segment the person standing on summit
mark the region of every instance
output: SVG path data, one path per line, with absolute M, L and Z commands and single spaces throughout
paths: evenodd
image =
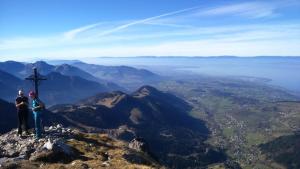
M 27 136 L 28 134 L 28 116 L 29 112 L 28 107 L 28 99 L 24 94 L 23 90 L 19 90 L 18 93 L 18 95 L 15 101 L 16 109 L 17 107 L 18 121 L 18 135 L 21 136 L 23 135 L 22 131 L 26 133 Z
M 35 92 L 31 91 L 30 91 L 29 95 L 32 100 L 32 109 L 34 117 L 35 127 L 35 134 L 36 132 L 35 137 L 36 139 L 40 139 L 41 137 L 42 128 L 41 121 L 41 114 L 44 109 L 45 109 L 45 105 L 44 104 L 37 96 Z

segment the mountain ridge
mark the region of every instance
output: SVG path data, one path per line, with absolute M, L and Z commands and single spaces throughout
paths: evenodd
M 142 86 L 135 92 L 128 94 L 119 91 L 99 94 L 89 98 L 82 100 L 76 104 L 62 105 L 57 105 L 49 109 L 58 117 L 57 120 L 67 126 L 80 128 L 81 130 L 91 132 L 100 132 L 105 131 L 118 132 L 114 134 L 117 138 L 127 141 L 136 136 L 144 138 L 149 143 L 149 147 L 162 163 L 169 166 L 174 165 L 172 168 L 184 168 L 194 166 L 201 166 L 227 159 L 221 151 L 207 145 L 203 142 L 209 137 L 209 131 L 201 120 L 195 119 L 189 116 L 187 112 L 191 109 L 187 103 L 173 95 L 160 91 L 150 86 Z M 195 153 L 193 160 L 180 157 L 186 154 L 190 154 Z M 206 148 L 210 155 L 215 157 L 210 158 L 204 153 Z M 167 156 L 168 153 L 173 153 L 172 157 Z M 180 151 L 175 147 L 181 145 Z M 181 160 L 175 162 L 177 158 Z M 128 129 L 123 130 L 124 127 Z

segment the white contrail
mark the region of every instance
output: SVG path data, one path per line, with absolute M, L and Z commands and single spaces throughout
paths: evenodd
M 68 40 L 70 40 L 76 37 L 76 35 L 85 31 L 89 30 L 98 26 L 99 25 L 101 24 L 99 23 L 95 23 L 97 24 L 93 24 L 77 28 L 78 29 L 74 29 L 64 33 L 64 37 Z
M 151 25 L 164 26 L 178 28 L 196 28 L 194 26 L 188 25 L 173 24 L 165 23 L 154 22 L 156 21 L 152 22 L 147 22 L 143 24 Z
M 167 13 L 152 17 L 147 18 L 145 19 L 139 20 L 126 24 L 122 25 L 107 31 L 103 32 L 100 34 L 98 34 L 98 36 L 102 36 L 116 32 L 127 28 L 131 26 L 132 26 L 143 23 L 153 20 L 168 16 L 174 15 L 180 13 L 192 10 L 200 7 L 198 7 L 197 5 L 197 7 L 193 7 L 180 10 Z
M 127 28 L 131 26 L 132 26 L 150 21 L 164 17 L 173 15 L 184 12 L 189 11 L 194 9 L 199 8 L 198 5 L 197 7 L 193 7 L 180 10 L 167 13 L 156 16 L 150 17 L 145 19 L 139 20 L 126 24 L 118 26 L 110 30 L 105 31 L 99 34 L 96 35 L 98 36 L 102 36 L 110 34 Z M 87 31 L 96 27 L 101 23 L 95 23 L 97 24 L 93 24 L 81 27 L 64 33 L 64 37 L 68 40 L 70 40 L 74 38 L 79 34 L 83 32 Z

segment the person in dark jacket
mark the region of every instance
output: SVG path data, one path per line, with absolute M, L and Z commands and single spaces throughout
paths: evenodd
M 28 117 L 29 113 L 28 106 L 28 99 L 25 95 L 24 97 L 24 92 L 21 90 L 19 90 L 18 93 L 18 95 L 15 101 L 16 109 L 17 107 L 18 121 L 18 135 L 21 137 L 24 131 L 28 136 Z

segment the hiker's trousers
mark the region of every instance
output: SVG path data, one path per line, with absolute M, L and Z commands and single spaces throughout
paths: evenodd
M 28 128 L 28 114 L 29 114 L 28 110 L 18 110 L 18 134 L 22 134 L 22 128 L 23 130 L 23 131 L 27 132 Z
M 36 132 L 35 137 L 39 139 L 41 136 L 41 131 L 42 133 L 41 126 L 41 112 L 33 112 L 33 114 L 35 125 L 35 134 Z

